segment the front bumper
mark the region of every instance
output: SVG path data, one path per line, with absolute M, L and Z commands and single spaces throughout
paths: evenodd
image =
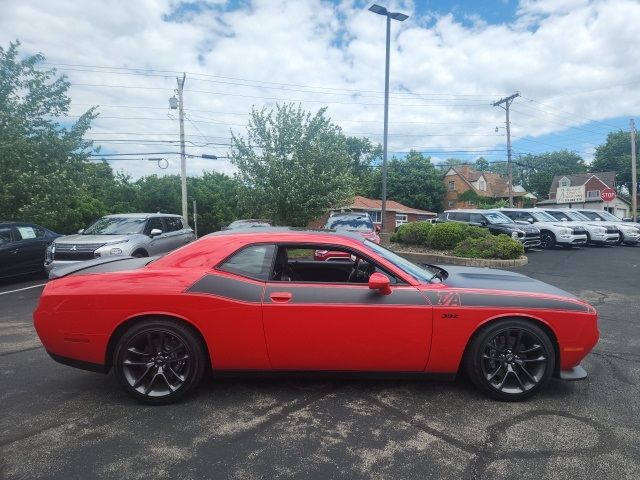
M 618 233 L 614 234 L 604 233 L 606 234 L 590 234 L 590 242 L 594 244 L 601 244 L 599 245 L 608 244 L 615 244 L 619 242 L 620 237 Z
M 584 235 L 566 234 L 562 234 L 557 236 L 557 243 L 561 244 L 574 245 L 582 245 L 587 243 L 587 238 L 586 234 Z
M 640 234 L 636 235 L 632 234 L 625 234 L 621 232 L 622 236 L 622 241 L 627 244 L 637 244 L 640 240 Z
M 48 276 L 52 270 L 57 267 L 66 266 L 77 264 L 82 262 L 86 260 L 52 260 L 54 261 L 45 262 L 44 267 L 46 272 Z
M 536 247 L 541 245 L 541 241 L 539 236 L 537 237 L 532 237 L 518 238 L 518 242 L 522 243 L 525 248 Z

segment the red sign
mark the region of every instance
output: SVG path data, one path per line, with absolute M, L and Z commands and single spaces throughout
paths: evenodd
M 601 199 L 605 202 L 609 202 L 615 200 L 616 196 L 616 192 L 615 190 L 610 188 L 607 188 L 601 191 Z

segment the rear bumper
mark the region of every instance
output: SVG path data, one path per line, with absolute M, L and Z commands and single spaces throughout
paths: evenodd
M 52 359 L 59 363 L 69 366 L 93 372 L 106 374 L 109 370 L 109 367 L 105 365 L 88 362 L 75 359 L 58 355 L 46 350 Z

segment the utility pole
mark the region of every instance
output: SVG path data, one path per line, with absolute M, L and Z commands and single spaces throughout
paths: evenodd
M 178 104 L 179 114 L 180 141 L 181 157 L 181 193 L 182 215 L 188 224 L 187 197 L 186 170 L 186 156 L 185 145 L 184 122 L 184 110 L 183 91 L 186 78 L 186 73 L 183 73 L 182 79 L 176 77 L 178 88 L 177 90 L 179 105 Z
M 638 194 L 636 164 L 636 129 L 634 119 L 630 119 L 631 141 L 631 163 L 632 185 L 632 216 L 633 222 L 637 222 L 637 198 Z
M 511 159 L 512 153 L 511 148 L 510 127 L 509 108 L 514 99 L 521 95 L 517 92 L 512 95 L 501 99 L 492 104 L 494 106 L 500 106 L 505 109 L 506 115 L 507 148 L 507 153 L 508 157 L 507 161 L 508 171 L 508 184 L 509 206 L 513 208 L 513 191 L 512 164 Z

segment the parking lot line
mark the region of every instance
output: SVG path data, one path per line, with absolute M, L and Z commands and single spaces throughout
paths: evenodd
M 0 295 L 4 295 L 6 294 L 13 293 L 30 289 L 44 286 L 47 283 L 42 283 L 44 284 L 40 284 L 22 288 L 19 289 L 11 290 L 4 292 L 0 292 Z

